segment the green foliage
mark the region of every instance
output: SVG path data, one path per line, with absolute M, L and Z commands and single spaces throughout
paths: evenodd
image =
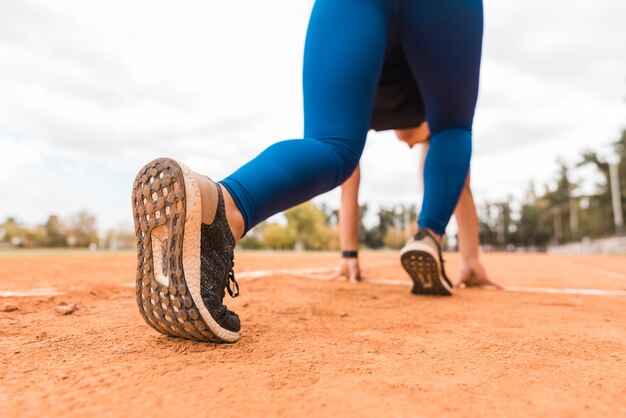
M 8 217 L 4 223 L 0 225 L 0 242 L 4 242 L 8 243 L 13 241 L 15 237 L 17 238 L 21 237 L 24 233 L 23 227 L 20 225 L 14 217 Z
M 525 202 L 521 209 L 521 215 L 517 224 L 518 240 L 519 245 L 527 247 L 534 247 L 543 248 L 548 244 L 553 234 L 553 228 L 551 215 L 546 201 L 536 199 Z
M 366 231 L 364 240 L 367 247 L 375 249 L 381 248 L 385 245 L 384 240 L 388 230 L 394 225 L 394 220 L 396 216 L 394 209 L 381 208 L 378 212 L 378 224 Z
M 87 247 L 89 244 L 98 242 L 96 216 L 84 210 L 70 217 L 68 233 L 68 243 L 70 246 L 81 247 Z
M 59 217 L 55 215 L 50 215 L 46 223 L 32 227 L 20 224 L 15 218 L 11 217 L 7 218 L 3 224 L 0 224 L 0 242 L 8 243 L 14 246 L 25 247 L 65 247 L 69 246 L 78 247 L 86 247 L 93 243 L 98 243 L 98 236 L 96 220 L 95 216 L 86 211 L 83 211 L 71 216 L 68 222 L 61 221 Z
M 135 247 L 136 243 L 136 237 L 134 232 L 129 231 L 122 229 L 116 230 L 113 229 L 106 231 L 102 244 L 104 248 L 113 250 L 124 249 L 129 249 Z
M 394 237 L 399 235 L 394 232 L 390 233 L 391 228 L 401 231 L 404 242 L 407 238 L 404 234 L 407 220 L 410 226 L 414 224 L 417 220 L 417 211 L 415 205 L 407 207 L 400 205 L 389 208 L 381 207 L 378 212 L 378 223 L 372 227 L 363 231 L 363 243 L 368 247 L 374 249 L 389 247 L 393 248 L 397 245 Z M 385 238 L 389 235 L 386 242 Z M 388 244 L 393 243 L 393 245 Z
M 328 236 L 327 226 L 328 218 L 327 214 L 321 209 L 317 208 L 311 201 L 309 201 L 287 210 L 283 213 L 287 219 L 288 226 L 295 234 L 295 249 L 301 250 L 306 249 L 316 250 L 325 249 Z
M 265 229 L 269 224 L 265 221 L 257 225 L 253 228 L 238 242 L 238 246 L 244 249 L 257 250 L 266 248 L 264 241 L 263 233 Z
M 393 227 L 388 229 L 384 237 L 383 242 L 385 247 L 393 249 L 401 249 L 406 242 L 406 238 L 403 230 Z
M 51 215 L 48 219 L 46 223 L 43 227 L 45 231 L 45 244 L 42 246 L 53 247 L 65 247 L 67 244 L 67 238 L 65 234 L 65 228 L 57 216 Z
M 574 242 L 584 237 L 593 238 L 607 237 L 615 234 L 615 229 L 611 196 L 609 164 L 594 151 L 584 151 L 575 167 L 593 166 L 601 176 L 601 180 L 595 186 L 595 193 L 584 195 L 580 193 L 580 185 L 571 181 L 570 169 L 563 161 L 557 161 L 559 169 L 552 188 L 546 185 L 543 193 L 538 196 L 535 192 L 532 183 L 526 198 L 518 212 L 512 211 L 509 202 L 486 203 L 484 208 L 479 213 L 480 238 L 482 244 L 501 248 L 510 244 L 526 247 L 545 248 L 548 244 Z M 620 139 L 613 144 L 614 152 L 620 157 L 619 176 L 623 210 L 626 209 L 626 131 L 623 131 Z
M 339 250 L 339 233 L 336 225 L 330 225 L 330 221 L 333 217 L 333 210 L 324 206 L 318 207 L 309 201 L 283 212 L 287 220 L 287 225 L 272 224 L 264 222 L 254 228 L 239 242 L 239 246 L 246 249 L 274 249 L 283 250 L 288 249 L 305 250 Z M 336 224 L 337 211 L 334 211 L 334 219 Z
M 276 249 L 293 249 L 296 241 L 296 235 L 294 229 L 287 226 L 283 226 L 276 224 L 270 224 L 263 230 L 263 242 L 265 248 Z

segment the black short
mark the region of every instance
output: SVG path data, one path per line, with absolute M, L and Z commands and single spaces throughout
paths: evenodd
M 384 62 L 376 96 L 370 125 L 371 129 L 378 131 L 393 129 L 403 129 L 416 127 L 425 121 L 425 112 L 420 90 L 413 76 L 402 47 L 399 43 L 388 44 L 385 55 Z

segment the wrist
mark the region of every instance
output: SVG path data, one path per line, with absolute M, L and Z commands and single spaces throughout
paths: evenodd
M 353 250 L 343 250 L 341 254 L 342 258 L 358 258 L 358 252 L 357 250 L 351 251 Z

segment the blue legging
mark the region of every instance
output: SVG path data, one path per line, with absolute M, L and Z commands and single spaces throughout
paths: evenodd
M 471 156 L 471 132 L 478 87 L 483 23 L 482 0 L 317 0 L 312 11 L 306 39 L 303 76 L 304 110 L 304 139 L 282 141 L 273 145 L 221 182 L 229 191 L 243 216 L 247 230 L 272 215 L 341 185 L 352 173 L 357 165 L 364 147 L 387 41 L 393 37 L 402 43 L 410 66 L 421 89 L 431 134 L 431 142 L 424 170 L 424 198 L 419 224 L 442 235 L 453 212 L 467 175 Z

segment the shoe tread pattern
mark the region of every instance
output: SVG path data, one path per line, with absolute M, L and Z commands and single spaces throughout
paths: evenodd
M 403 267 L 412 279 L 414 283 L 412 293 L 418 295 L 428 295 L 451 296 L 452 294 L 441 281 L 446 279 L 439 273 L 438 264 L 432 255 L 425 251 L 413 250 L 405 252 L 401 257 L 401 263 Z
M 186 210 L 185 184 L 182 169 L 174 160 L 162 158 L 153 161 L 144 166 L 137 175 L 133 186 L 132 203 L 137 249 L 136 299 L 141 315 L 148 324 L 157 331 L 171 336 L 204 341 L 223 342 L 210 329 L 202 318 L 186 284 L 183 266 L 183 238 Z M 163 243 L 163 275 L 169 278 L 169 285 L 165 286 L 155 279 L 152 240 L 152 230 L 163 225 L 167 225 L 168 233 Z

